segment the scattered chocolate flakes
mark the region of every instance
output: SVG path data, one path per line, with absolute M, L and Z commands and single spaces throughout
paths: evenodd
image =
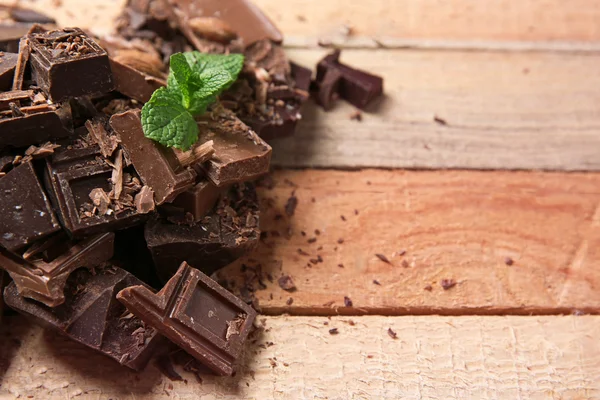
M 448 124 L 446 120 L 436 115 L 435 114 L 433 120 L 437 123 L 441 125 L 447 126 Z
M 290 297 L 286 302 L 287 305 L 290 306 L 293 304 L 293 298 Z
M 373 284 L 381 286 L 381 283 L 377 280 L 373 280 Z
M 345 307 L 351 307 L 353 306 L 353 302 L 352 301 L 348 296 L 344 296 L 344 303 Z
M 390 260 L 384 255 L 382 254 L 379 253 L 375 254 L 376 256 L 377 257 L 382 261 L 386 263 L 391 264 Z
M 514 260 L 510 257 L 506 257 L 504 261 L 506 265 L 511 266 L 514 264 Z
M 444 290 L 448 290 L 455 286 L 457 284 L 455 280 L 453 279 L 442 279 L 440 282 L 440 284 Z
M 338 328 L 331 328 L 333 329 L 329 329 L 329 334 L 332 335 L 337 335 L 339 333 Z
M 298 203 L 298 199 L 295 195 L 291 195 L 287 201 L 286 205 L 285 206 L 285 210 L 286 214 L 290 217 L 294 215 L 296 207 L 297 207 Z
M 424 290 L 428 291 L 432 291 L 433 289 L 432 285 L 428 284 L 424 287 Z
M 357 110 L 350 114 L 350 120 L 355 120 L 359 122 L 362 122 L 362 115 L 361 111 Z
M 388 328 L 387 332 L 389 336 L 393 339 L 397 339 L 397 333 L 390 328 Z
M 296 290 L 296 287 L 290 275 L 283 275 L 278 279 L 278 283 L 280 287 L 284 290 L 288 291 L 292 291 Z

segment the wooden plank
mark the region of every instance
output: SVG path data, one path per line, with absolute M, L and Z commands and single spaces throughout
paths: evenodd
M 256 344 L 248 349 L 245 361 L 235 378 L 217 378 L 203 374 L 201 385 L 194 376 L 177 368 L 187 382 L 170 382 L 152 365 L 139 374 L 118 366 L 115 362 L 54 334 L 28 324 L 21 318 L 13 317 L 3 329 L 0 344 L 2 366 L 0 374 L 0 397 L 11 397 L 49 399 L 166 399 L 170 398 L 243 399 L 425 399 L 504 398 L 517 399 L 587 399 L 600 397 L 600 345 L 597 338 L 600 334 L 600 317 L 433 317 L 353 317 L 354 326 L 349 325 L 347 318 L 271 317 L 266 319 L 266 329 Z M 393 340 L 386 331 L 391 327 L 399 337 Z M 327 330 L 336 327 L 340 334 L 330 335 Z
M 370 50 L 346 50 L 341 57 L 347 63 L 383 76 L 386 96 L 380 104 L 364 115 L 362 123 L 349 119 L 354 108 L 341 100 L 333 112 L 326 113 L 309 104 L 296 136 L 273 142 L 274 164 L 289 167 L 346 167 L 517 169 L 580 170 L 599 170 L 600 126 L 600 75 L 594 72 L 600 61 L 600 55 L 584 55 L 544 53 L 524 53 Z M 290 58 L 304 65 L 312 66 L 325 54 L 325 50 L 290 50 Z M 435 116 L 447 121 L 447 126 L 435 122 Z
M 255 252 L 245 259 L 224 269 L 220 275 L 224 279 L 236 278 L 236 287 L 240 288 L 246 280 L 253 277 L 252 268 L 241 273 L 241 264 L 251 267 L 261 264 L 264 275 L 272 274 L 273 284 L 263 277 L 266 289 L 255 292 L 264 313 L 277 314 L 284 312 L 303 315 L 360 314 L 553 314 L 581 311 L 600 313 L 600 174 L 521 172 L 430 171 L 368 170 L 356 171 L 308 170 L 274 172 L 275 188 L 261 188 L 259 195 L 262 200 L 261 226 L 267 236 Z M 290 274 L 296 283 L 297 292 L 286 292 L 277 285 L 277 278 Z M 293 191 L 299 203 L 292 218 L 286 217 L 285 206 Z M 444 291 L 439 282 L 444 279 L 455 279 L 457 286 Z M 353 307 L 344 307 L 344 295 L 352 299 Z M 377 259 L 377 253 L 385 255 L 391 263 Z M 319 254 L 324 262 L 316 262 Z M 507 266 L 507 257 L 514 261 Z

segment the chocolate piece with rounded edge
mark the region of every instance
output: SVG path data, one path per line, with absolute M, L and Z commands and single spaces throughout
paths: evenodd
M 116 299 L 116 294 L 124 288 L 132 286 L 139 287 L 144 285 L 140 280 L 122 269 L 112 266 L 96 269 L 95 275 L 86 269 L 80 269 L 72 273 L 67 282 L 65 289 L 66 300 L 64 304 L 51 308 L 20 295 L 14 282 L 9 285 L 4 291 L 5 304 L 41 325 L 57 331 L 73 340 L 102 353 L 123 365 L 138 371 L 144 368 L 157 348 L 164 343 L 164 338 L 154 329 L 128 312 L 124 306 Z
M 29 298 L 39 301 L 49 307 L 55 307 L 65 303 L 64 288 L 69 275 L 78 268 L 92 268 L 98 266 L 112 258 L 114 250 L 114 233 L 105 233 L 79 241 L 67 241 L 65 251 L 49 260 L 39 257 L 29 260 L 0 246 L 0 267 L 8 272 L 15 283 L 20 295 Z M 46 246 L 43 242 L 39 248 L 50 247 L 60 247 L 55 241 L 59 240 L 66 241 L 65 236 L 59 235 L 55 238 L 46 239 L 50 246 Z M 31 258 L 38 255 L 30 254 Z
M 41 89 L 45 91 L 54 102 L 59 102 L 68 98 L 99 95 L 112 91 L 114 86 L 108 55 L 106 51 L 80 29 L 76 28 L 65 28 L 61 30 L 48 31 L 41 33 L 32 33 L 28 35 L 31 46 L 30 62 L 32 73 L 32 78 Z
M 256 311 L 205 275 L 184 262 L 170 281 L 156 294 L 144 286 L 136 286 L 125 288 L 118 293 L 117 297 L 130 311 L 219 375 L 232 375 L 256 316 Z
M 61 228 L 46 194 L 30 161 L 15 168 L 0 179 L 0 226 L 0 245 L 14 251 L 56 232 Z
M 120 137 L 121 144 L 144 184 L 148 186 L 154 191 L 156 204 L 160 205 L 166 202 L 171 202 L 180 194 L 193 186 L 197 175 L 192 169 L 183 168 L 177 158 L 173 150 L 145 137 L 143 131 L 139 110 L 131 110 L 123 113 L 113 115 L 110 120 L 110 125 Z

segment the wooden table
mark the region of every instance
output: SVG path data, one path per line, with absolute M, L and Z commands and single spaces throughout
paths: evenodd
M 119 399 L 414 399 L 500 398 L 505 399 L 584 399 L 600 397 L 600 222 L 600 3 L 586 0 L 379 0 L 363 1 L 323 0 L 255 0 L 283 29 L 291 59 L 310 67 L 328 51 L 318 44 L 343 47 L 342 60 L 385 77 L 386 97 L 359 122 L 349 119 L 354 108 L 342 102 L 329 114 L 309 105 L 297 136 L 274 143 L 275 188 L 260 190 L 264 214 L 260 223 L 269 236 L 255 253 L 222 271 L 222 275 L 242 282 L 241 263 L 261 267 L 276 278 L 257 293 L 264 316 L 258 318 L 265 330 L 247 350 L 245 363 L 234 378 L 195 377 L 182 372 L 185 382 L 170 382 L 151 364 L 143 374 L 133 373 L 88 350 L 15 317 L 3 325 L 0 338 L 0 397 Z M 122 0 L 85 1 L 62 0 L 62 6 L 53 11 L 61 24 L 110 31 L 112 18 L 119 13 Z M 275 281 L 281 274 L 291 274 L 298 288 L 295 293 L 284 292 Z M 293 218 L 282 218 L 285 203 L 293 191 L 300 201 Z M 56 0 L 21 1 L 49 13 Z M 441 280 L 454 280 L 456 285 L 444 291 Z M 311 263 L 319 254 L 324 262 Z

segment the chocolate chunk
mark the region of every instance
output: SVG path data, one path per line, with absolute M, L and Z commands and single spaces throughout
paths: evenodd
M 71 274 L 65 288 L 66 302 L 58 307 L 50 308 L 20 295 L 14 282 L 5 289 L 4 294 L 6 304 L 20 313 L 30 317 L 40 325 L 53 329 L 75 341 L 102 353 L 123 365 L 136 370 L 141 370 L 148 362 L 155 350 L 165 340 L 155 330 L 128 312 L 120 302 L 116 300 L 116 294 L 126 287 L 143 284 L 139 279 L 119 268 L 111 266 L 101 269 L 97 269 L 94 275 L 86 269 L 80 269 Z
M 139 193 L 135 196 L 134 202 L 137 212 L 141 214 L 146 214 L 150 212 L 155 210 L 154 196 L 154 192 L 152 190 L 149 186 L 143 186 Z
M 138 172 L 143 183 L 151 188 L 155 194 L 155 201 L 157 205 L 172 201 L 180 194 L 193 186 L 197 175 L 192 169 L 183 169 L 173 150 L 149 139 L 144 136 L 140 118 L 140 111 L 135 110 L 113 115 L 110 120 L 110 125 L 119 136 L 124 150 Z
M 9 91 L 12 87 L 13 79 L 18 57 L 18 55 L 13 53 L 5 53 L 0 50 L 0 91 Z
M 295 291 L 296 287 L 291 276 L 287 275 L 283 275 L 278 279 L 278 283 L 280 287 L 284 290 L 289 291 Z
M 100 148 L 101 154 L 105 157 L 111 157 L 117 148 L 119 144 L 119 140 L 116 135 L 112 134 L 106 129 L 106 125 L 104 120 L 99 119 L 94 120 L 90 120 L 86 121 L 85 125 L 90 135 L 90 137 Z
M 28 33 L 31 27 L 31 23 L 6 23 L 0 22 L 0 51 L 5 52 L 14 53 L 18 53 L 19 49 L 19 43 L 21 38 Z
M 31 23 L 50 24 L 56 24 L 56 21 L 52 18 L 46 15 L 36 11 L 29 9 L 17 7 L 10 7 L 9 14 L 11 19 L 17 22 Z
M 129 287 L 120 291 L 117 297 L 129 310 L 219 375 L 233 375 L 235 365 L 243 350 L 244 343 L 252 327 L 256 314 L 254 310 L 208 277 L 184 262 L 170 281 L 156 294 L 144 286 Z
M 244 45 L 250 45 L 260 40 L 267 39 L 280 44 L 283 40 L 283 35 L 262 11 L 248 0 L 174 0 L 172 2 L 178 10 L 181 15 L 185 16 L 182 22 L 189 26 L 191 21 L 198 18 L 214 18 L 219 20 L 236 33 L 243 41 Z M 205 32 L 212 32 L 211 36 L 204 36 L 205 38 L 210 39 L 224 30 L 221 25 L 217 26 L 213 23 L 206 27 Z M 197 30 L 195 33 L 201 36 L 202 31 Z M 188 38 L 193 44 L 193 38 Z M 223 32 L 219 35 L 223 38 Z M 230 34 L 227 38 L 231 38 Z
M 327 111 L 332 109 L 338 97 L 338 94 L 342 80 L 342 75 L 339 70 L 330 68 L 326 72 L 321 82 L 319 82 L 317 96 L 316 95 L 317 104 L 321 105 L 323 109 Z
M 383 79 L 379 77 L 360 70 L 355 69 L 339 62 L 340 50 L 336 51 L 328 55 L 317 64 L 317 75 L 316 79 L 317 85 L 323 86 L 327 77 L 333 80 L 332 70 L 340 73 L 341 75 L 338 92 L 341 97 L 358 108 L 363 109 L 373 100 L 383 94 Z
M 215 205 L 220 196 L 223 192 L 223 189 L 217 187 L 208 181 L 203 180 L 187 191 L 182 193 L 174 200 L 173 205 L 182 208 L 186 213 L 190 213 L 196 222 L 200 221 Z
M 124 95 L 144 103 L 149 101 L 154 91 L 161 87 L 166 86 L 166 81 L 156 77 L 147 74 L 115 60 L 111 58 L 110 63 L 114 81 L 115 90 Z
M 65 302 L 64 289 L 67 280 L 71 273 L 77 269 L 83 267 L 90 268 L 101 265 L 113 256 L 114 244 L 114 233 L 105 233 L 79 241 L 66 241 L 64 236 L 60 235 L 56 238 L 45 239 L 45 242 L 50 242 L 51 247 L 65 248 L 65 250 L 51 259 L 45 259 L 37 254 L 27 254 L 27 258 L 36 257 L 35 259 L 28 260 L 0 246 L 0 267 L 7 271 L 15 283 L 20 295 L 29 298 L 39 301 L 49 307 L 55 307 Z
M 101 95 L 114 89 L 113 80 L 108 55 L 97 43 L 78 28 L 66 28 L 64 29 L 30 34 L 29 38 L 31 45 L 31 57 L 30 61 L 33 79 L 49 96 L 55 102 L 74 97 Z
M 96 233 L 120 229 L 135 225 L 146 219 L 146 215 L 138 213 L 133 203 L 134 197 L 141 187 L 134 167 L 118 168 L 118 160 L 111 166 L 106 158 L 102 157 L 99 146 L 94 145 L 81 148 L 62 148 L 57 150 L 54 155 L 46 160 L 45 182 L 56 208 L 60 211 L 59 215 L 64 227 L 74 236 L 79 237 Z M 109 207 L 103 207 L 97 189 L 101 190 L 111 195 Z M 112 180 L 118 170 L 124 183 L 122 187 Z M 121 190 L 121 196 L 115 196 Z
M 176 271 L 180 264 L 185 261 L 194 267 L 209 275 L 239 258 L 254 248 L 258 243 L 260 233 L 259 228 L 259 214 L 257 198 L 254 188 L 246 183 L 243 187 L 235 186 L 221 198 L 216 208 L 207 215 L 198 223 L 193 225 L 177 224 L 161 219 L 150 220 L 146 225 L 145 232 L 145 238 L 152 255 L 159 277 L 164 281 L 168 280 Z
M 457 282 L 453 279 L 442 279 L 440 282 L 440 284 L 444 290 L 448 290 L 456 286 Z
M 200 131 L 199 140 L 200 144 L 212 139 L 215 152 L 212 158 L 203 165 L 207 178 L 218 187 L 228 186 L 235 183 L 253 180 L 268 172 L 269 168 L 272 150 L 270 146 L 259 137 L 246 125 L 242 122 L 230 111 L 225 111 L 214 120 L 210 117 L 204 117 L 200 119 L 199 125 Z
M 17 167 L 4 176 L 0 178 L 0 244 L 12 251 L 19 249 L 61 229 L 49 201 L 38 179 L 31 163 L 27 162 Z

